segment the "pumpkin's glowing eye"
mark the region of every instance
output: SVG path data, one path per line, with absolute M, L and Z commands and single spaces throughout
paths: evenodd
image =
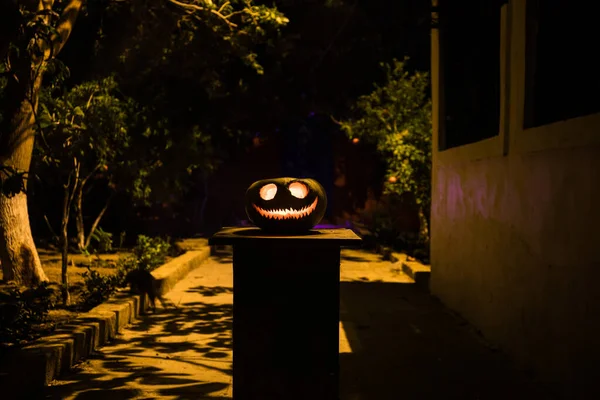
M 270 200 L 274 198 L 277 192 L 277 186 L 274 184 L 267 184 L 261 188 L 259 193 L 261 198 L 264 200 Z
M 306 197 L 308 193 L 308 189 L 307 186 L 299 182 L 293 182 L 288 187 L 292 195 L 297 198 L 302 199 Z

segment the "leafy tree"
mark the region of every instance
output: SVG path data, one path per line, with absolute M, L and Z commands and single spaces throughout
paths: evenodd
M 44 74 L 67 42 L 84 4 L 84 0 L 44 0 L 20 1 L 0 3 L 0 60 L 3 65 L 2 72 L 7 81 L 0 107 L 3 117 L 0 127 L 0 164 L 27 173 L 30 167 L 34 146 L 39 99 L 43 83 Z M 185 44 L 187 39 L 194 39 L 196 31 L 211 32 L 217 39 L 213 46 L 227 45 L 237 57 L 255 69 L 259 69 L 256 54 L 251 50 L 256 38 L 264 38 L 268 33 L 267 26 L 277 28 L 287 23 L 287 19 L 274 8 L 254 4 L 251 0 L 214 1 L 208 0 L 197 0 L 189 2 L 171 0 L 167 2 L 134 1 L 123 4 L 131 10 L 128 19 L 119 21 L 124 27 L 137 34 L 124 36 L 126 40 L 141 37 L 142 41 L 166 38 L 172 39 L 171 35 L 153 25 L 159 19 L 164 19 L 178 28 L 177 44 Z M 0 258 L 5 279 L 27 284 L 33 284 L 47 280 L 34 244 L 30 228 L 26 194 L 23 192 L 11 197 L 0 195 Z M 85 11 L 94 8 L 110 9 L 116 2 L 90 2 Z M 122 50 L 137 49 L 135 40 L 123 43 Z M 166 49 L 159 60 L 166 60 L 174 56 Z M 164 51 L 159 40 L 144 48 L 154 47 Z M 1 173 L 0 181 L 5 182 L 9 177 Z M 146 68 L 155 68 L 153 64 L 149 62 Z
M 72 192 L 77 231 L 78 247 L 82 250 L 88 247 L 91 238 L 110 202 L 110 197 L 95 219 L 87 235 L 84 224 L 83 202 L 87 187 L 92 185 L 101 175 L 111 188 L 115 185 L 115 176 L 121 166 L 131 141 L 129 129 L 131 117 L 137 106 L 130 100 L 119 95 L 117 85 L 114 78 L 110 77 L 97 81 L 87 81 L 68 90 L 59 90 L 54 93 L 47 91 L 43 92 L 39 122 L 41 138 L 38 142 L 36 162 L 46 167 L 46 180 L 54 177 L 63 178 L 77 172 L 78 178 L 73 181 Z
M 221 14 L 237 26 L 219 24 L 221 17 L 210 13 L 216 29 L 198 23 L 186 8 L 181 9 L 169 2 L 162 2 L 149 9 L 118 6 L 103 15 L 101 28 L 104 35 L 93 59 L 97 74 L 115 70 L 123 92 L 135 99 L 145 110 L 139 114 L 139 126 L 132 147 L 137 153 L 131 157 L 130 171 L 136 171 L 139 164 L 152 166 L 137 175 L 138 179 L 131 194 L 137 202 L 147 206 L 154 204 L 175 205 L 190 190 L 197 186 L 203 187 L 205 205 L 210 175 L 226 161 L 238 155 L 251 143 L 252 120 L 260 120 L 267 110 L 257 113 L 249 106 L 257 100 L 252 96 L 256 81 L 266 71 L 257 63 L 259 47 L 270 46 L 278 28 L 287 23 L 287 19 L 277 12 L 264 6 L 252 6 L 247 2 L 237 2 L 246 6 L 233 15 L 225 12 L 230 5 L 226 5 Z M 257 18 L 259 26 L 244 24 L 246 18 Z M 136 21 L 130 25 L 122 24 L 123 20 Z
M 111 77 L 100 81 L 91 81 L 76 86 L 67 91 L 59 91 L 54 98 L 48 89 L 41 93 L 41 110 L 38 114 L 37 123 L 39 127 L 40 139 L 37 147 L 38 153 L 36 159 L 45 169 L 38 172 L 47 176 L 46 181 L 57 181 L 63 189 L 63 198 L 60 237 L 62 252 L 62 268 L 63 302 L 69 304 L 67 265 L 68 267 L 68 226 L 72 208 L 74 208 L 78 237 L 78 245 L 82 251 L 86 248 L 110 201 L 110 197 L 96 219 L 86 239 L 83 215 L 83 202 L 84 192 L 98 171 L 107 172 L 118 168 L 119 155 L 128 147 L 128 112 L 134 105 L 115 97 L 116 83 Z
M 384 184 L 384 193 L 402 194 L 407 192 L 413 194 L 419 207 L 423 225 L 422 230 L 426 233 L 429 227 L 431 197 L 431 103 L 428 95 L 429 75 L 422 72 L 408 73 L 405 68 L 406 58 L 404 62 L 396 60 L 389 64 L 382 64 L 386 77 L 383 85 L 375 85 L 375 89 L 369 94 L 359 97 L 354 106 L 355 118 L 340 122 L 342 130 L 352 139 L 356 138 L 365 142 L 375 144 L 379 153 L 386 162 L 386 180 Z
M 180 204 L 186 191 L 204 194 L 212 190 L 207 177 L 223 162 L 234 159 L 238 151 L 250 143 L 250 136 L 257 132 L 266 137 L 291 119 L 305 118 L 308 112 L 341 114 L 346 111 L 348 100 L 366 92 L 379 73 L 377 60 L 406 53 L 400 43 L 415 43 L 415 37 L 404 27 L 430 13 L 427 3 L 415 7 L 415 1 L 388 5 L 379 0 L 342 1 L 278 0 L 274 3 L 291 19 L 277 36 L 274 24 L 264 24 L 264 32 L 259 35 L 231 32 L 231 40 L 223 40 L 221 32 L 196 23 L 181 9 L 167 1 L 142 8 L 139 3 L 119 3 L 109 9 L 97 8 L 85 17 L 86 30 L 101 32 L 101 36 L 90 35 L 89 42 L 71 42 L 62 55 L 66 63 L 82 65 L 74 75 L 80 80 L 115 72 L 122 90 L 150 111 L 143 115 L 144 127 L 153 131 L 134 148 L 154 166 L 143 179 L 150 184 L 141 185 L 136 192 L 145 196 L 144 204 L 169 203 L 170 207 Z M 389 21 L 382 8 L 400 18 L 404 25 Z M 248 51 L 261 63 L 257 68 L 243 56 Z M 146 144 L 158 150 L 147 153 Z M 191 140 L 190 132 L 199 136 L 197 141 Z M 384 41 L 383 34 L 387 34 L 394 39 Z M 428 31 L 424 32 L 425 41 L 429 40 Z

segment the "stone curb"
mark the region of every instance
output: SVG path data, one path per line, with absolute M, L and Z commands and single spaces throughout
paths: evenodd
M 147 307 L 147 302 L 141 305 L 140 296 L 122 293 L 116 295 L 110 300 L 77 317 L 69 323 L 58 328 L 53 335 L 41 338 L 32 344 L 12 352 L 7 352 L 0 361 L 0 386 L 2 393 L 1 399 L 30 399 L 32 393 L 41 393 L 45 386 L 83 359 L 87 358 L 92 352 L 115 338 L 118 332 L 136 319 Z M 158 281 L 160 293 L 167 293 L 175 284 L 209 257 L 210 250 L 207 246 L 197 250 L 191 250 L 158 268 L 152 272 Z
M 162 294 L 166 293 L 172 289 L 175 284 L 181 280 L 191 271 L 196 268 L 205 260 L 210 256 L 210 248 L 207 246 L 201 250 L 189 251 L 158 268 L 152 272 L 158 283 L 159 292 Z
M 400 264 L 402 271 L 414 280 L 416 285 L 424 289 L 429 290 L 429 281 L 431 272 L 431 268 L 429 265 L 425 265 L 417 261 L 408 261 L 406 254 L 397 253 L 393 252 L 392 256 L 396 265 Z

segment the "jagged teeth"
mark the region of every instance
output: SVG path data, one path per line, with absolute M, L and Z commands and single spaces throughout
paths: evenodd
M 300 210 L 296 210 L 291 208 L 284 209 L 266 210 L 260 208 L 255 205 L 254 207 L 258 210 L 261 215 L 270 219 L 275 219 L 279 220 L 288 219 L 300 219 L 310 214 L 316 207 L 317 199 L 309 206 L 304 207 Z
M 304 207 L 303 209 L 299 210 L 294 210 L 289 208 L 287 209 L 279 209 L 266 211 L 265 213 L 268 218 L 277 219 L 299 219 L 304 217 L 309 214 L 308 207 Z

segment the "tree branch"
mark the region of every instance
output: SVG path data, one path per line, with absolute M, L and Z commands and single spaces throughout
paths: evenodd
M 99 164 L 95 166 L 95 167 L 86 177 L 81 180 L 80 184 L 82 188 L 84 187 L 87 182 L 96 171 L 100 168 L 101 164 Z
M 81 164 L 75 159 L 74 160 L 75 165 L 74 178 L 73 187 L 71 192 L 68 198 L 67 210 L 66 214 L 68 219 L 70 208 L 71 210 L 71 205 L 75 195 L 77 187 L 79 183 L 80 168 Z M 73 177 L 73 172 L 71 172 L 69 176 L 69 178 L 66 185 L 65 186 L 65 190 L 69 190 L 70 185 L 71 181 L 71 177 Z
M 177 0 L 168 0 L 172 3 L 188 10 L 204 12 L 209 12 L 213 14 L 219 18 L 224 22 L 232 29 L 237 27 L 238 25 L 230 21 L 229 19 L 234 13 L 230 14 L 226 16 L 221 13 L 222 9 L 223 9 L 224 5 L 218 10 L 213 9 L 199 6 L 194 4 L 184 3 Z
M 222 13 L 223 9 L 228 5 L 231 3 L 228 1 L 224 3 L 223 3 L 219 9 L 218 12 L 221 13 Z
M 91 227 L 87 237 L 85 241 L 85 248 L 88 248 L 90 244 L 91 240 L 92 237 L 100 222 L 100 221 L 107 210 L 111 202 L 111 201 L 116 193 L 112 192 L 104 206 L 94 221 Z
M 55 57 L 61 51 L 70 35 L 76 20 L 83 4 L 85 0 L 71 0 L 65 7 L 60 17 L 56 27 L 58 34 L 53 41 L 52 56 Z
M 58 235 L 56 234 L 51 225 L 45 213 L 44 216 L 43 216 L 49 230 L 52 235 L 54 240 L 60 239 Z
M 332 116 L 334 115 L 330 115 L 330 119 L 336 124 L 341 126 L 343 124 L 337 120 Z

